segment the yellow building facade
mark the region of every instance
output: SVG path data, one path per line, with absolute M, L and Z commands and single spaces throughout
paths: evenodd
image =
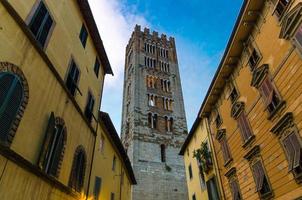
M 106 150 L 104 154 L 108 159 L 100 160 L 96 159 L 99 137 L 112 138 L 111 134 L 105 134 L 106 128 L 99 116 L 105 74 L 113 74 L 103 45 L 87 0 L 72 1 L 66 0 L 29 0 L 25 1 L 11 0 L 0 0 L 0 7 L 0 133 L 0 169 L 2 174 L 0 184 L 0 199 L 97 199 L 103 195 L 112 199 L 119 199 L 120 191 L 115 188 L 115 181 L 119 178 L 113 179 L 105 178 L 103 173 L 107 166 L 112 166 L 112 161 L 108 158 L 116 154 L 116 167 L 125 174 L 124 178 L 125 182 L 121 187 L 124 191 L 131 190 L 131 185 L 135 183 L 135 178 L 131 176 L 132 170 L 122 149 L 117 147 L 117 142 L 107 143 Z M 123 193 L 121 199 L 130 199 L 129 195 Z
M 188 193 L 188 198 L 194 200 L 200 199 L 204 200 L 211 199 L 221 199 L 221 186 L 218 184 L 220 183 L 217 168 L 216 157 L 212 156 L 216 154 L 211 150 L 213 150 L 211 138 L 208 134 L 209 133 L 208 129 L 209 129 L 208 123 L 206 118 L 202 119 L 198 117 L 195 121 L 181 149 L 180 154 L 183 156 L 185 165 Z M 206 162 L 202 163 L 201 159 L 198 159 L 197 152 L 200 148 L 203 152 L 207 152 L 210 156 L 205 156 L 201 155 L 202 159 Z M 205 148 L 208 150 L 206 151 Z
M 254 0 L 245 0 L 230 39 L 222 59 L 199 111 L 198 117 L 209 121 L 209 134 L 212 138 L 215 155 L 223 192 L 222 196 L 226 199 L 302 199 L 301 179 L 302 175 L 302 158 L 301 154 L 302 144 L 301 138 L 302 134 L 302 67 L 301 53 L 302 39 L 302 20 L 301 16 L 302 0 L 282 0 L 260 1 Z

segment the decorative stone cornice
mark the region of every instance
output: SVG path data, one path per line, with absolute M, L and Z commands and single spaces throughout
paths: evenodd
M 264 64 L 254 70 L 252 79 L 251 86 L 258 88 L 259 87 L 266 76 L 268 72 L 269 66 L 268 64 Z
M 236 102 L 232 105 L 231 112 L 231 116 L 235 119 L 237 119 L 241 112 L 244 110 L 245 104 L 246 103 L 238 101 Z
M 260 147 L 261 146 L 257 145 L 253 147 L 249 152 L 244 155 L 244 158 L 248 160 L 249 161 L 250 161 L 260 153 Z
M 227 129 L 219 129 L 216 134 L 216 139 L 219 141 L 225 136 L 226 130 Z
M 236 169 L 237 168 L 233 167 L 232 168 L 228 170 L 225 174 L 226 177 L 229 178 L 235 175 L 236 175 Z
M 289 127 L 290 127 L 294 124 L 293 119 L 293 114 L 291 112 L 287 112 L 286 114 L 282 116 L 278 122 L 276 122 L 276 124 L 272 127 L 270 131 L 275 134 L 278 135 L 283 132 L 283 131 Z

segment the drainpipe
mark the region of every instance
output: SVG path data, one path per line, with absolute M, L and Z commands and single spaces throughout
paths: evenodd
M 215 165 L 214 168 L 215 172 L 217 175 L 218 182 L 220 190 L 220 195 L 222 195 L 222 199 L 226 199 L 222 184 L 220 173 L 220 171 L 218 167 L 218 163 L 217 161 L 216 154 L 213 141 L 212 139 L 212 135 L 211 131 L 208 117 L 203 118 L 205 119 L 206 126 L 209 136 L 208 134 L 209 141 L 210 139 L 210 144 L 211 148 L 213 151 L 213 160 Z
M 96 121 L 97 125 L 96 124 L 96 129 L 95 134 L 96 134 L 94 138 L 94 140 L 93 149 L 91 162 L 89 175 L 88 180 L 88 184 L 86 194 L 86 200 L 88 200 L 88 198 L 90 186 L 91 177 L 93 165 L 95 150 L 96 143 L 97 137 L 97 133 L 98 129 L 99 121 L 93 116 Z
M 119 191 L 120 195 L 120 198 L 118 199 L 122 200 L 122 175 L 123 177 L 122 168 L 122 164 L 121 162 L 121 166 L 120 177 L 120 193 Z

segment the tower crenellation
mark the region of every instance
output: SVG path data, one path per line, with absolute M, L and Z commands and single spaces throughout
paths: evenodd
M 183 160 L 178 155 L 179 150 L 187 134 L 187 127 L 178 65 L 176 57 L 175 41 L 173 37 L 167 39 L 167 35 L 163 34 L 159 34 L 155 31 L 150 32 L 150 28 L 144 28 L 142 32 L 140 25 L 136 25 L 126 48 L 126 57 L 124 77 L 124 88 L 123 103 L 121 135 L 123 144 L 127 150 L 129 157 L 133 164 L 134 170 L 138 179 L 138 186 L 134 187 L 133 196 L 134 200 L 147 199 L 166 199 L 181 200 L 186 198 L 185 175 Z

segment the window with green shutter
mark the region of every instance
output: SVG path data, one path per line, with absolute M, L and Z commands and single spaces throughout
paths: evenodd
M 20 80 L 17 76 L 11 73 L 7 72 L 3 73 L 0 73 L 0 140 L 5 144 L 9 143 L 10 138 L 9 137 L 9 132 L 11 129 L 13 125 L 13 123 L 16 117 L 19 110 L 24 97 L 24 93 L 21 81 Z

